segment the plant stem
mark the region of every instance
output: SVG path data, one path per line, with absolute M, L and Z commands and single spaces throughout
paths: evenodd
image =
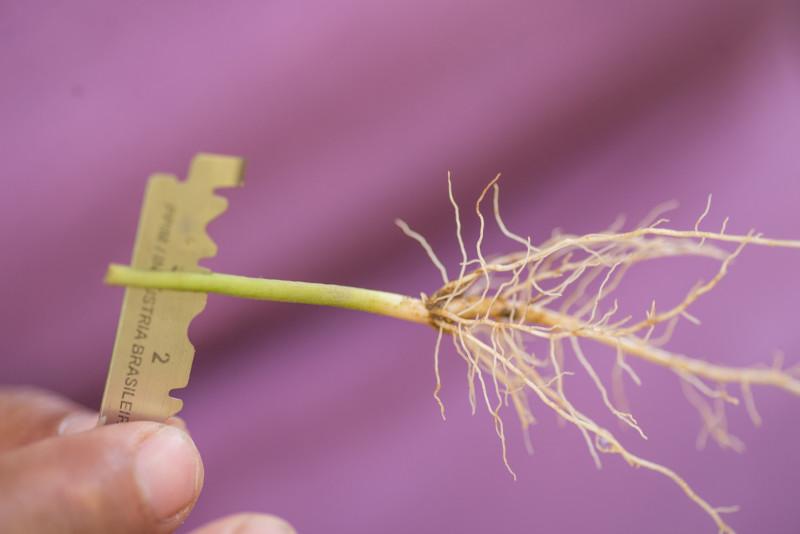
M 118 264 L 110 264 L 105 279 L 106 283 L 112 285 L 220 294 L 249 299 L 321 305 L 357 310 L 423 324 L 431 324 L 428 311 L 420 300 L 398 294 L 381 291 L 335 285 L 259 278 L 217 273 L 191 272 L 164 272 L 141 270 Z

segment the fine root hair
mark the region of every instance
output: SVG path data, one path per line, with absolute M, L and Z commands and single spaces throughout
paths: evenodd
M 631 429 L 638 438 L 647 439 L 646 433 L 633 414 L 623 392 L 626 378 L 637 386 L 642 384 L 633 364 L 655 364 L 675 374 L 689 403 L 696 409 L 702 422 L 698 447 L 713 439 L 720 447 L 741 451 L 744 444 L 729 432 L 725 412 L 727 406 L 742 404 L 756 426 L 762 422 L 753 397 L 752 386 L 770 386 L 800 396 L 800 371 L 783 367 L 782 358 L 770 366 L 728 367 L 665 349 L 679 321 L 700 324 L 688 308 L 722 282 L 734 260 L 750 245 L 800 248 L 800 241 L 769 239 L 753 231 L 743 235 L 726 234 L 727 218 L 717 232 L 700 229 L 711 208 L 711 196 L 692 229 L 677 230 L 664 227 L 668 220 L 660 217 L 675 205 L 660 205 L 635 227 L 624 231 L 622 218 L 605 231 L 581 236 L 558 232 L 539 244 L 508 229 L 500 214 L 499 174 L 485 187 L 473 207 L 480 226 L 473 253 L 468 252 L 462 232 L 461 215 L 448 172 L 448 195 L 453 210 L 461 259 L 456 279 L 449 278 L 445 267 L 426 240 L 402 221 L 396 221 L 404 232 L 421 244 L 440 273 L 444 284 L 423 301 L 437 334 L 434 355 L 435 386 L 434 395 L 444 419 L 445 409 L 439 395 L 442 384 L 439 369 L 441 344 L 447 337 L 466 364 L 470 403 L 474 413 L 480 403 L 488 410 L 501 445 L 502 460 L 514 479 L 516 475 L 509 464 L 502 408 L 512 406 L 522 429 L 526 448 L 532 452 L 529 430 L 535 421 L 531 401 L 537 401 L 578 430 L 596 466 L 601 467 L 603 455 L 617 455 L 631 466 L 651 470 L 668 478 L 709 515 L 721 533 L 734 533 L 722 516 L 736 507 L 715 507 L 697 493 L 684 478 L 671 469 L 630 452 L 607 426 L 602 426 L 571 401 L 566 386 L 576 373 L 583 373 L 597 391 L 597 400 L 620 425 Z M 620 303 L 612 297 L 633 265 L 671 257 L 699 257 L 714 260 L 719 266 L 712 277 L 691 287 L 677 304 L 662 308 L 653 300 L 641 317 L 620 316 Z M 495 226 L 517 251 L 490 258 L 482 249 L 488 218 L 483 214 L 490 199 Z M 615 353 L 610 390 L 595 369 L 596 361 L 589 349 L 602 344 Z

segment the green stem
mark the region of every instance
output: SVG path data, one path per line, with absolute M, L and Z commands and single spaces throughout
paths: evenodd
M 220 294 L 249 299 L 310 304 L 358 310 L 424 324 L 430 324 L 429 313 L 420 300 L 389 292 L 335 285 L 259 278 L 217 273 L 177 272 L 164 272 L 141 270 L 118 264 L 110 264 L 104 282 L 112 285 Z

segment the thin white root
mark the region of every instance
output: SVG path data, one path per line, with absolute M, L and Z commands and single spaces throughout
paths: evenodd
M 505 434 L 500 411 L 503 406 L 513 405 L 520 422 L 528 451 L 532 451 L 528 430 L 535 420 L 526 396 L 527 392 L 580 431 L 597 466 L 601 466 L 599 453 L 618 454 L 630 465 L 660 473 L 671 480 L 711 517 L 721 533 L 734 533 L 720 515 L 736 510 L 732 507 L 713 507 L 696 493 L 683 478 L 670 469 L 630 453 L 610 431 L 596 423 L 573 404 L 565 393 L 565 381 L 575 372 L 564 368 L 573 360 L 595 386 L 603 405 L 612 416 L 647 439 L 627 405 L 622 387 L 625 375 L 637 385 L 642 383 L 628 360 L 636 359 L 669 369 L 678 375 L 686 397 L 697 410 L 703 423 L 698 445 L 712 437 L 721 447 L 743 450 L 743 444 L 728 432 L 724 405 L 740 403 L 724 389 L 727 384 L 738 384 L 746 411 L 756 426 L 761 422 L 751 391 L 751 385 L 773 386 L 800 396 L 800 365 L 784 371 L 782 359 L 767 367 L 738 368 L 715 364 L 664 349 L 680 319 L 699 324 L 699 320 L 689 312 L 690 306 L 721 283 L 732 263 L 747 245 L 800 248 L 800 241 L 769 239 L 753 232 L 739 236 L 726 234 L 727 217 L 718 233 L 699 229 L 711 208 L 711 195 L 692 230 L 674 230 L 660 227 L 668 221 L 660 217 L 675 204 L 659 206 L 631 231 L 622 231 L 620 220 L 605 232 L 580 236 L 558 232 L 538 246 L 508 229 L 500 215 L 498 174 L 483 190 L 474 208 L 480 224 L 474 259 L 469 259 L 463 238 L 459 208 L 448 173 L 448 197 L 453 208 L 461 260 L 458 278 L 450 280 L 428 242 L 401 221 L 396 222 L 404 232 L 421 244 L 441 274 L 444 285 L 424 301 L 432 324 L 438 331 L 434 353 L 435 385 L 434 396 L 444 418 L 444 407 L 439 396 L 442 381 L 439 372 L 440 345 L 444 332 L 452 336 L 455 349 L 466 362 L 470 402 L 474 410 L 480 397 L 491 416 L 501 445 L 503 462 L 515 478 L 508 461 Z M 619 302 L 603 303 L 622 282 L 629 268 L 636 263 L 677 256 L 707 257 L 720 262 L 719 270 L 708 282 L 696 284 L 677 305 L 659 312 L 654 301 L 641 321 L 625 326 L 631 318 L 613 319 L 619 310 Z M 493 196 L 494 219 L 500 232 L 523 250 L 487 260 L 482 249 L 486 227 L 480 204 L 491 188 Z M 583 347 L 582 340 L 608 346 L 615 350 L 613 400 Z M 526 345 L 547 340 L 549 358 L 541 359 Z M 721 248 L 726 242 L 737 245 L 732 251 Z M 569 355 L 561 348 L 564 339 L 569 343 Z
M 439 259 L 425 238 L 420 234 L 412 230 L 405 221 L 396 218 L 395 223 L 404 233 L 406 235 L 418 242 L 423 248 L 434 265 L 439 271 L 444 284 L 448 284 L 449 278 L 445 266 Z

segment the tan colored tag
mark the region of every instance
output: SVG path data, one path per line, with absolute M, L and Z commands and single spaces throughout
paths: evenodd
M 183 388 L 187 385 L 195 350 L 187 336 L 190 321 L 206 306 L 206 294 L 135 288 L 126 288 L 100 414 L 100 424 L 140 420 L 163 421 L 181 411 L 183 401 L 170 396 L 170 390 Z M 193 160 L 186 181 L 179 181 L 172 175 L 156 174 L 149 179 L 139 223 L 131 265 L 136 268 L 160 271 L 207 271 L 197 263 L 200 259 L 215 256 L 217 248 L 206 232 L 207 224 L 226 210 L 228 200 L 213 193 L 216 188 L 241 186 L 244 164 L 240 158 L 199 153 Z

